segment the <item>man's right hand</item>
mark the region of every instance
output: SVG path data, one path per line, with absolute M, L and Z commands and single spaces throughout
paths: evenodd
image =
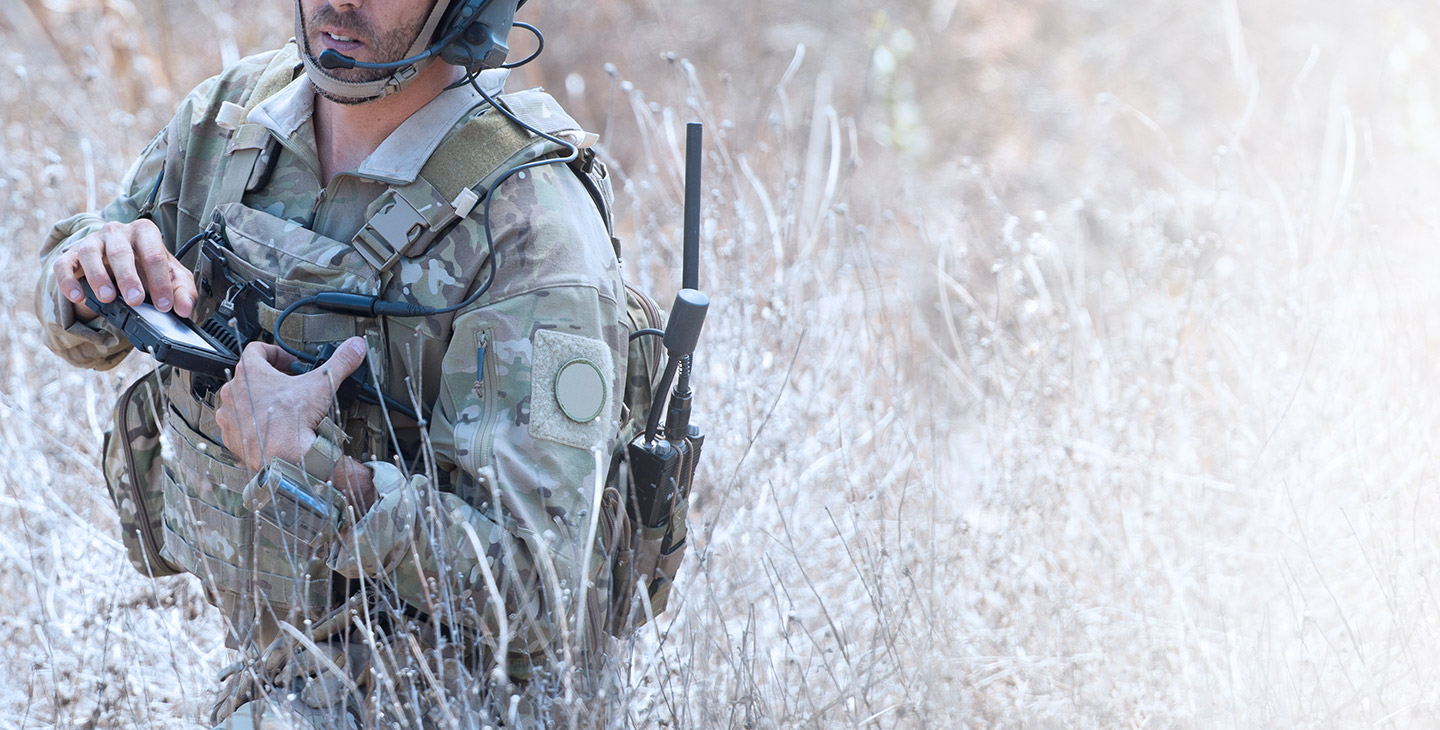
M 114 301 L 118 291 L 128 305 L 134 306 L 144 302 L 148 290 L 153 306 L 162 311 L 173 311 L 179 316 L 190 317 L 198 298 L 193 276 L 165 247 L 159 229 L 147 218 L 128 223 L 109 222 L 68 249 L 53 262 L 53 269 L 57 285 L 64 296 L 73 303 L 78 319 L 87 321 L 97 316 L 86 304 L 79 280 L 86 278 L 99 301 L 107 303 Z

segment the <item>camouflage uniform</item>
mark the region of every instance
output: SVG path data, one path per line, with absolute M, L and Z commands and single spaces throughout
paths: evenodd
M 218 715 L 249 701 L 223 726 L 363 726 L 405 716 L 412 723 L 525 725 L 520 716 L 537 714 L 536 689 L 557 665 L 592 666 L 602 649 L 599 625 L 608 572 L 596 538 L 597 508 L 620 415 L 626 359 L 625 297 L 610 237 L 590 195 L 569 168 L 551 164 L 512 177 L 491 195 L 496 261 L 487 260 L 481 204 L 419 254 L 382 276 L 349 245 L 386 188 L 411 182 L 443 139 L 468 123 L 483 100 L 469 87 L 445 92 L 405 122 L 363 164 L 322 186 L 312 120 L 314 94 L 297 67 L 291 83 L 248 114 L 278 142 L 263 153 L 240 203 L 220 204 L 237 255 L 276 281 L 278 306 L 315 290 L 345 289 L 435 307 L 461 302 L 495 265 L 494 285 L 472 306 L 448 315 L 366 321 L 297 313 L 303 340 L 363 334 L 369 344 L 368 362 L 389 396 L 433 407 L 425 424 L 363 404 L 334 414 L 345 450 L 373 468 L 378 501 L 316 559 L 337 576 L 328 605 L 285 610 L 285 593 L 261 583 L 234 585 L 216 571 L 249 547 L 235 532 L 248 516 L 232 482 L 247 477 L 242 461 L 219 445 L 212 401 L 190 397 L 188 375 L 178 371 L 163 384 L 166 426 L 165 560 L 197 575 L 228 617 L 229 643 L 246 651 Z M 106 370 L 127 356 L 130 345 L 102 320 L 79 322 L 56 286 L 49 262 L 107 221 L 133 221 L 164 170 L 153 218 L 172 252 L 204 227 L 233 134 L 217 120 L 224 102 L 240 104 L 274 57 L 267 53 L 241 62 L 192 91 L 124 178 L 123 192 L 99 214 L 84 213 L 57 223 L 46 244 L 36 305 L 50 348 L 75 365 Z M 555 402 L 555 368 L 578 358 L 596 363 L 608 390 L 602 414 L 586 423 L 565 416 Z M 449 703 L 424 701 L 438 687 L 448 688 Z M 481 82 L 497 88 L 504 78 L 486 73 Z M 208 459 L 199 470 L 185 468 L 186 459 Z

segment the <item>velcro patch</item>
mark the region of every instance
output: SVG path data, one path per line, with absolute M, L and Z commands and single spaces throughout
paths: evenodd
M 530 432 L 534 438 L 547 440 L 587 450 L 597 446 L 608 448 L 610 420 L 606 415 L 610 409 L 615 376 L 611 348 L 601 340 L 550 330 L 539 330 L 534 334 L 531 397 Z

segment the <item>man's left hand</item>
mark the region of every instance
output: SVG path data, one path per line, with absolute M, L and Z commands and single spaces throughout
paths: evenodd
M 330 411 L 334 395 L 341 383 L 362 364 L 366 355 L 365 341 L 357 336 L 343 343 L 326 363 L 307 373 L 292 376 L 288 370 L 296 358 L 275 345 L 253 342 L 245 347 L 232 379 L 219 389 L 220 405 L 215 413 L 225 447 L 239 456 L 248 468 L 258 471 L 275 457 L 298 465 L 315 440 L 317 427 Z

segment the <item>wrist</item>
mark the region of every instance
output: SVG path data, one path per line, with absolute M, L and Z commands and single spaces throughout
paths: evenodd
M 344 494 L 359 515 L 365 513 L 374 501 L 373 472 L 369 467 L 357 460 L 344 454 L 343 448 L 349 437 L 327 417 L 312 431 L 308 431 L 297 446 L 302 447 L 298 465 L 311 477 L 331 483 L 336 490 Z
M 343 456 L 336 464 L 333 474 L 332 484 L 336 490 L 344 494 L 354 508 L 357 519 L 367 513 L 376 500 L 374 485 L 374 472 L 369 466 L 351 457 Z

